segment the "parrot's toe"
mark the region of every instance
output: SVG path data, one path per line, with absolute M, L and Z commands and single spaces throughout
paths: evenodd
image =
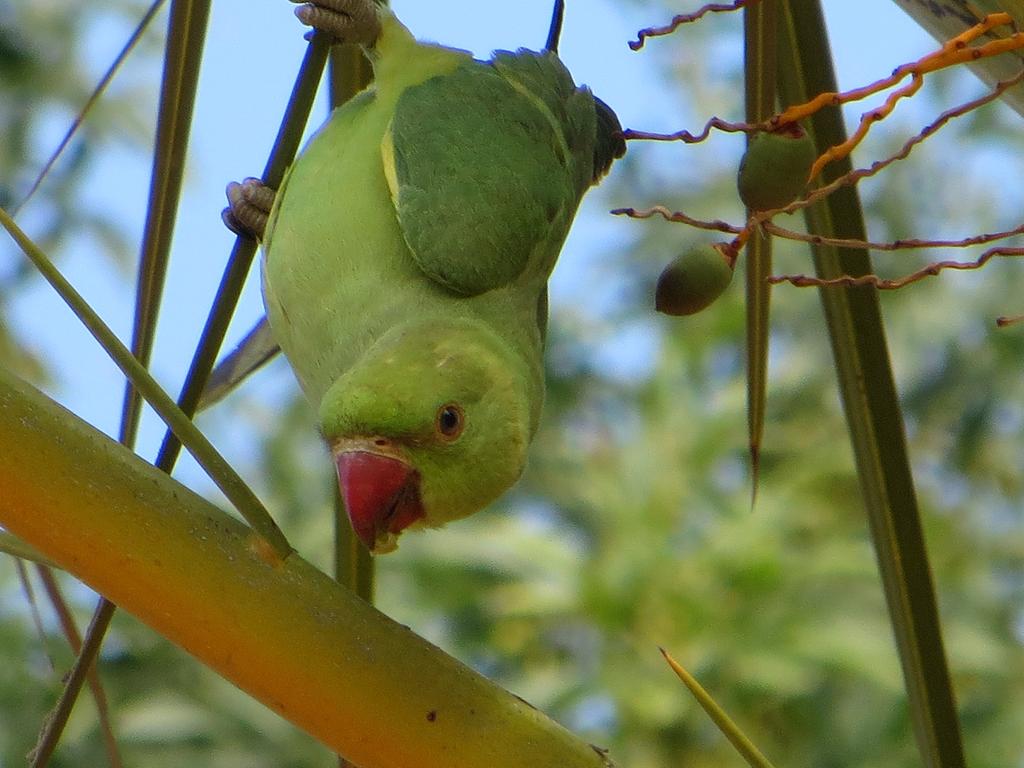
M 240 183 L 234 182 L 229 183 L 226 190 L 229 206 L 222 211 L 222 220 L 227 227 L 237 234 L 262 240 L 275 194 L 273 189 L 263 184 L 261 180 L 249 177 Z
M 372 46 L 380 32 L 380 21 L 374 0 L 291 0 L 301 4 L 295 11 L 296 15 L 302 23 L 332 36 L 341 41 Z

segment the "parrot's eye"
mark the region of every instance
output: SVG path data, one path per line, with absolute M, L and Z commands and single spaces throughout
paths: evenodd
M 463 409 L 458 405 L 453 403 L 449 403 L 444 405 L 438 410 L 436 418 L 436 429 L 440 436 L 447 441 L 452 441 L 459 437 L 463 431 L 465 419 Z

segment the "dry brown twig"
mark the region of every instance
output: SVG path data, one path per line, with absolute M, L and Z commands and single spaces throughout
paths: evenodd
M 640 30 L 637 35 L 637 39 L 628 43 L 629 47 L 635 51 L 643 48 L 646 38 L 668 35 L 675 31 L 679 26 L 697 21 L 708 13 L 717 12 L 729 12 L 739 10 L 748 5 L 752 4 L 757 0 L 737 0 L 732 3 L 709 3 L 692 13 L 675 15 L 668 24 L 658 27 L 651 27 Z
M 963 248 L 995 242 L 1019 235 L 1024 234 L 1024 223 L 1012 229 L 993 233 L 985 233 L 958 239 L 929 239 L 905 238 L 887 242 L 879 242 L 840 238 L 831 238 L 799 232 L 781 227 L 771 222 L 763 222 L 762 227 L 770 234 L 791 240 L 817 245 L 885 251 L 892 251 L 912 249 L 943 248 Z
M 716 117 L 711 118 L 700 132 L 695 134 L 685 130 L 667 134 L 630 130 L 624 131 L 624 137 L 629 140 L 682 141 L 688 143 L 697 143 L 706 139 L 712 129 L 733 132 L 775 131 L 808 118 L 826 106 L 837 106 L 858 101 L 891 88 L 910 77 L 910 82 L 892 92 L 881 105 L 864 113 L 854 133 L 845 142 L 829 148 L 817 158 L 810 171 L 808 181 L 817 177 L 826 165 L 849 155 L 864 139 L 873 125 L 891 114 L 900 100 L 911 97 L 922 87 L 926 74 L 960 64 L 970 63 L 1011 51 L 1024 48 L 1024 32 L 1015 31 L 1008 35 L 974 46 L 969 44 L 1003 25 L 1014 29 L 1014 19 L 1007 13 L 994 13 L 985 17 L 976 25 L 946 42 L 938 49 L 916 60 L 897 67 L 891 74 L 868 85 L 842 92 L 824 92 L 805 103 L 792 106 L 758 124 L 729 122 Z M 646 37 L 669 34 L 684 23 L 695 21 L 711 11 L 735 11 L 746 4 L 741 0 L 731 4 L 708 4 L 694 13 L 677 15 L 667 26 L 640 30 L 637 41 L 629 44 L 636 51 Z
M 643 219 L 659 216 L 668 221 L 686 224 L 694 228 L 724 232 L 738 235 L 745 228 L 720 220 L 713 220 L 709 221 L 697 219 L 679 211 L 671 211 L 663 206 L 654 206 L 647 209 L 623 208 L 613 209 L 610 213 L 614 215 L 623 215 L 630 218 Z
M 864 113 L 854 133 L 845 141 L 826 150 L 815 160 L 807 177 L 810 183 L 830 162 L 847 157 L 866 136 L 872 126 L 891 114 L 900 100 L 916 95 L 928 73 L 1024 48 L 1024 32 L 1018 31 L 1008 13 L 993 13 L 982 18 L 979 23 L 919 59 L 897 67 L 889 76 L 850 91 L 822 93 L 805 103 L 790 107 L 759 124 L 732 122 L 712 116 L 698 133 L 683 130 L 665 134 L 628 129 L 623 133 L 626 140 L 679 141 L 690 144 L 706 141 L 712 130 L 736 133 L 773 132 L 808 118 L 822 108 L 857 101 L 911 80 L 890 93 L 882 105 Z M 890 165 L 909 156 L 913 149 L 953 120 L 998 99 L 1008 89 L 1024 81 L 1024 68 L 1013 77 L 999 82 L 987 94 L 945 111 L 904 144 L 898 152 L 865 168 L 855 169 L 782 208 L 753 212 L 743 228 L 720 220 L 702 220 L 658 205 L 648 209 L 620 208 L 611 213 L 642 219 L 656 216 L 693 227 L 736 235 L 731 242 L 722 244 L 726 251 L 737 254 L 752 233 L 759 230 L 775 236 L 815 244 L 889 251 L 916 248 L 960 248 L 993 242 L 1024 233 L 1024 224 L 1002 232 L 981 234 L 957 240 L 905 239 L 884 243 L 828 238 L 792 231 L 774 224 L 772 219 L 780 213 L 792 213 L 816 203 L 843 186 L 856 185 L 861 179 L 874 176 Z M 949 269 L 977 270 L 995 256 L 1024 256 L 1024 248 L 1005 246 L 991 247 L 973 261 L 943 260 L 898 278 L 882 278 L 877 275 L 847 276 L 825 279 L 803 275 L 781 275 L 768 278 L 771 284 L 788 283 L 798 286 L 870 286 L 884 290 L 897 289 Z M 641 30 L 630 48 L 641 48 L 645 38 L 669 34 L 682 25 L 698 20 L 708 13 L 738 10 L 748 4 L 741 0 L 730 4 L 709 3 L 693 13 L 676 15 L 668 25 Z M 1010 27 L 1012 33 L 975 45 L 971 44 L 1000 27 Z M 1024 320 L 1024 316 L 1001 316 L 995 321 L 1001 328 Z
M 800 275 L 786 275 L 772 276 L 767 279 L 769 284 L 778 284 L 786 282 L 799 287 L 823 287 L 844 286 L 848 287 L 871 286 L 880 290 L 894 290 L 919 281 L 927 277 L 934 276 L 947 269 L 960 270 L 973 270 L 981 268 L 987 261 L 997 256 L 1024 256 L 1024 247 L 1010 247 L 1002 246 L 986 250 L 976 260 L 965 262 L 949 260 L 932 263 L 921 269 L 899 278 L 885 279 L 873 274 L 869 274 L 855 277 L 847 275 L 829 279 Z M 1010 323 L 1000 323 L 996 323 L 1002 326 Z
M 695 134 L 687 130 L 682 130 L 671 133 L 661 133 L 641 131 L 632 129 L 625 129 L 622 133 L 624 140 L 679 141 L 686 143 L 701 143 L 709 137 L 711 130 L 715 129 L 725 132 L 741 132 L 750 133 L 759 130 L 758 126 L 742 122 L 729 122 L 717 117 L 711 117 L 701 131 Z
M 832 238 L 800 232 L 782 227 L 768 220 L 759 221 L 755 215 L 751 220 L 769 234 L 785 239 L 817 245 L 887 251 L 934 248 L 962 248 L 990 243 L 1024 234 L 1024 224 L 1004 231 L 974 235 L 959 239 L 934 239 L 904 238 L 887 242 L 880 242 L 841 238 Z M 753 229 L 750 223 L 741 227 L 722 220 L 701 220 L 680 211 L 672 211 L 663 206 L 654 206 L 647 209 L 623 208 L 611 210 L 612 215 L 624 215 L 631 218 L 644 219 L 659 216 L 668 221 L 686 224 L 695 228 L 729 233 L 741 236 Z M 783 276 L 770 278 L 771 282 L 792 282 Z M 1009 252 L 1021 249 L 1004 248 Z
M 861 179 L 872 177 L 890 165 L 909 156 L 915 147 L 947 125 L 951 121 L 996 100 L 1008 89 L 1024 81 L 1024 67 L 1015 76 L 998 82 L 993 86 L 992 90 L 982 96 L 941 113 L 935 120 L 906 142 L 899 151 L 882 160 L 876 161 L 866 168 L 856 169 L 821 187 L 816 188 L 805 197 L 771 213 L 793 213 L 819 201 L 843 186 L 856 185 Z

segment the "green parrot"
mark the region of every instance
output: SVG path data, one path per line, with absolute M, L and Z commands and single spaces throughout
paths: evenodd
M 544 398 L 542 355 L 547 315 L 547 283 L 582 196 L 626 150 L 618 120 L 609 107 L 576 83 L 553 51 L 496 52 L 490 61 L 475 60 L 468 52 L 417 41 L 389 10 L 380 8 L 381 34 L 367 53 L 375 70 L 373 85 L 336 110 L 303 150 L 276 195 L 263 236 L 263 291 L 270 327 L 318 416 L 321 431 L 333 454 L 341 492 L 355 532 L 373 553 L 389 552 L 407 527 L 435 527 L 478 511 L 513 485 L 523 471 Z

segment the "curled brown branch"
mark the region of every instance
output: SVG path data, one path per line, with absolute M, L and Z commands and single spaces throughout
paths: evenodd
M 1024 48 L 1024 33 L 1018 32 L 974 47 L 968 44 L 1000 26 L 1013 26 L 1013 19 L 1007 12 L 988 14 L 979 23 L 957 36 L 948 40 L 938 49 L 912 62 L 899 66 L 888 76 L 868 85 L 843 92 L 825 92 L 804 103 L 791 106 L 766 121 L 766 129 L 797 122 L 811 116 L 824 107 L 841 105 L 860 100 L 895 86 L 909 77 L 911 81 L 890 94 L 882 105 L 864 113 L 857 129 L 847 140 L 830 148 L 817 159 L 809 175 L 809 179 L 815 178 L 828 163 L 846 157 L 865 137 L 873 125 L 891 114 L 899 100 L 913 96 L 922 86 L 925 75 L 949 67 L 972 62 Z
M 668 24 L 660 27 L 651 27 L 643 29 L 638 32 L 637 39 L 628 43 L 629 47 L 635 51 L 643 47 L 646 38 L 667 35 L 675 31 L 679 26 L 696 21 L 711 12 L 726 12 L 735 11 L 751 4 L 757 0 L 736 0 L 732 3 L 709 3 L 692 13 L 675 15 Z
M 771 222 L 764 222 L 760 225 L 769 233 L 786 239 L 818 245 L 886 251 L 894 251 L 921 248 L 961 248 L 994 242 L 1018 235 L 1024 234 L 1024 223 L 1012 229 L 991 233 L 984 233 L 959 239 L 928 239 L 908 238 L 887 242 L 878 242 L 839 238 L 832 238 L 798 232 L 781 227 Z
M 895 290 L 928 277 L 934 276 L 947 269 L 962 270 L 973 270 L 981 268 L 990 259 L 997 256 L 1024 256 L 1024 247 L 1017 248 L 1007 247 L 997 247 L 987 250 L 975 260 L 966 262 L 949 260 L 932 263 L 913 273 L 894 279 L 885 279 L 873 274 L 854 276 L 845 275 L 834 278 L 821 278 L 804 275 L 780 275 L 767 278 L 768 284 L 778 284 L 787 282 L 798 287 L 830 287 L 839 286 L 852 287 L 871 286 L 881 290 Z M 996 324 L 1007 325 L 998 321 L 1014 318 L 999 318 Z
M 707 139 L 712 129 L 716 129 L 725 132 L 742 132 L 749 133 L 759 130 L 758 126 L 741 122 L 729 122 L 717 117 L 712 117 L 705 124 L 702 130 L 695 134 L 685 130 L 669 133 L 662 133 L 648 132 L 629 129 L 623 131 L 623 139 L 628 140 L 679 141 L 686 143 L 700 143 Z
M 937 132 L 951 121 L 998 99 L 1008 89 L 1024 81 L 1024 67 L 1015 76 L 998 82 L 988 93 L 943 112 L 931 123 L 910 139 L 894 154 L 884 159 L 872 163 L 870 167 L 856 169 L 813 191 L 808 195 L 773 213 L 792 213 L 807 207 L 826 197 L 841 187 L 856 184 L 862 179 L 874 176 L 890 165 L 909 156 L 915 147 Z
M 738 234 L 745 229 L 721 220 L 715 220 L 707 221 L 694 218 L 682 212 L 670 210 L 662 206 L 655 206 L 648 209 L 639 210 L 634 208 L 623 208 L 613 209 L 610 213 L 614 215 L 624 215 L 631 218 L 644 219 L 659 216 L 668 221 L 683 223 L 696 228 Z

